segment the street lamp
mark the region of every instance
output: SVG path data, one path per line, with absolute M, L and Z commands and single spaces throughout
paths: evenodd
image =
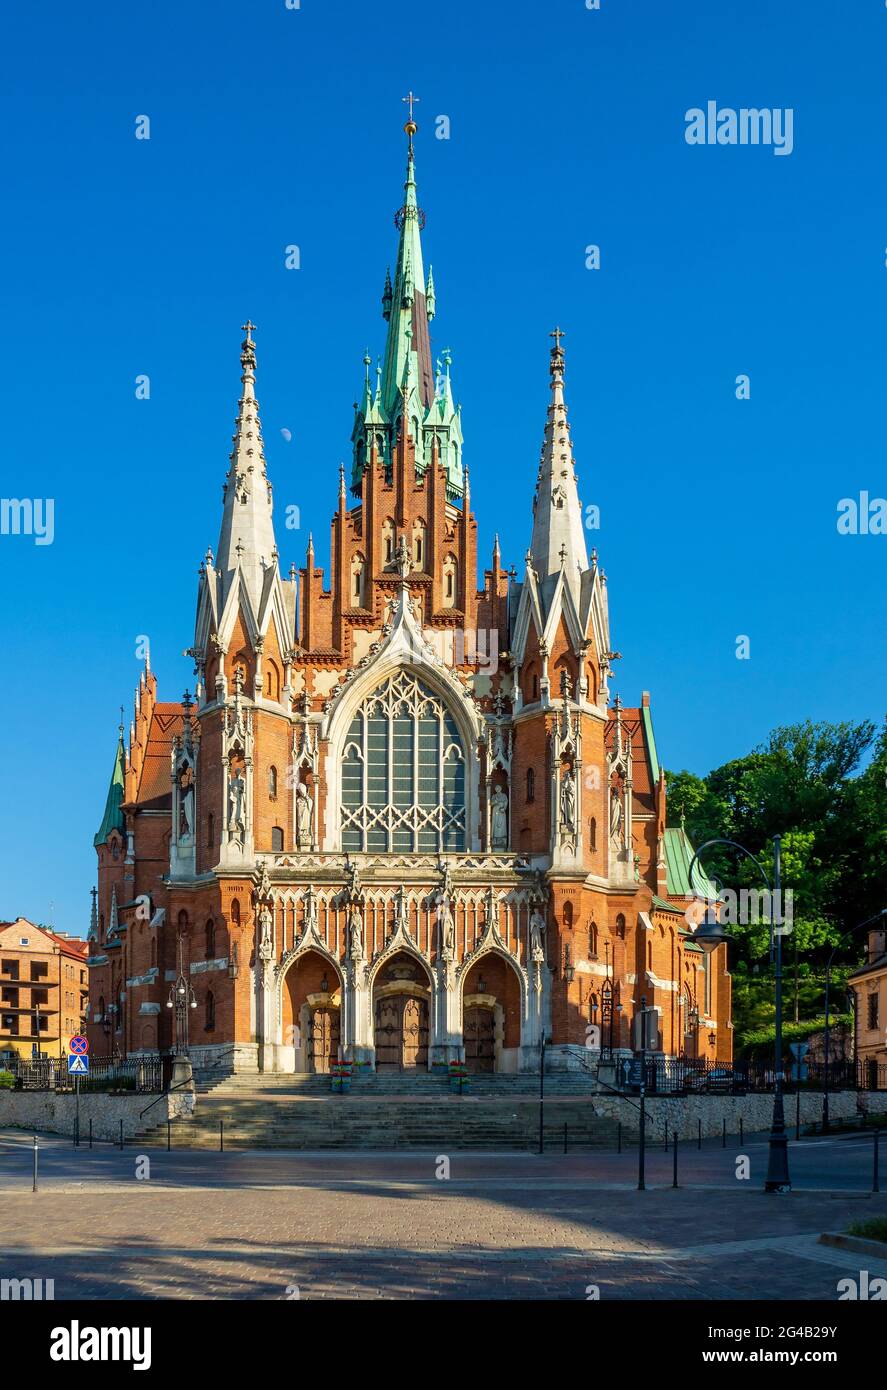
M 774 1049 L 775 1055 L 775 1077 L 773 1111 L 769 1144 L 768 1167 L 764 1190 L 768 1192 L 783 1192 L 791 1189 L 788 1159 L 788 1143 L 785 1128 L 782 1072 L 783 1064 L 782 1022 L 783 1002 L 782 954 L 781 903 L 781 837 L 777 834 L 773 839 L 774 861 L 773 886 L 757 858 L 743 846 L 732 839 L 718 838 L 707 841 L 694 854 L 688 869 L 688 882 L 693 890 L 693 870 L 697 861 L 706 849 L 718 844 L 732 846 L 753 862 L 766 886 L 770 907 L 770 951 L 775 970 L 776 1002 Z M 692 938 L 708 955 L 729 938 L 718 919 L 716 909 L 710 906 Z
M 849 929 L 841 936 L 831 952 L 826 966 L 825 987 L 825 1055 L 823 1096 L 823 1115 L 822 1122 L 823 1132 L 827 1132 L 829 1128 L 830 1060 L 830 986 L 831 970 L 835 955 L 847 939 L 858 931 L 871 926 L 876 922 L 887 918 L 887 907 L 869 919 Z
M 167 1003 L 167 1008 L 175 1011 L 175 1054 L 172 1081 L 172 1086 L 183 1086 L 190 1081 L 193 1085 L 193 1075 L 188 1052 L 189 1033 L 188 1028 L 188 1010 L 198 1007 L 193 988 L 185 976 L 184 965 L 184 936 L 180 931 L 177 938 L 178 974 L 175 984 L 171 986 Z

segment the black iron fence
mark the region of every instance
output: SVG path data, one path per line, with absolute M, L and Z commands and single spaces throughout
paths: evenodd
M 161 1092 L 164 1088 L 165 1060 L 160 1054 L 127 1058 L 113 1057 L 89 1057 L 88 1072 L 79 1076 L 80 1094 L 95 1092 L 129 1092 L 144 1093 Z M 68 1058 L 64 1054 L 59 1058 L 18 1058 L 4 1069 L 12 1072 L 16 1089 L 43 1091 L 74 1091 L 78 1077 L 68 1071 Z
M 777 1077 L 773 1062 L 753 1061 L 723 1062 L 674 1058 L 641 1058 L 637 1056 L 621 1060 L 617 1068 L 617 1085 L 619 1089 L 635 1094 L 639 1092 L 642 1074 L 647 1094 L 674 1095 L 713 1094 L 736 1095 L 773 1092 Z M 784 1091 L 808 1090 L 887 1090 L 887 1065 L 877 1065 L 867 1060 L 833 1060 L 827 1071 L 824 1063 L 806 1063 L 798 1080 L 790 1061 L 786 1062 L 781 1078 Z

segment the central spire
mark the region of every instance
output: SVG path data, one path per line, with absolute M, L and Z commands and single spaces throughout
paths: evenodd
M 392 419 L 395 415 L 405 380 L 415 378 L 420 403 L 426 411 L 434 400 L 434 385 L 428 317 L 433 316 L 433 285 L 426 285 L 420 232 L 425 224 L 425 214 L 418 205 L 413 142 L 417 127 L 412 118 L 403 126 L 408 138 L 408 152 L 403 204 L 393 218 L 400 234 L 393 288 L 388 271 L 383 299 L 383 316 L 389 321 L 383 372 L 382 405 Z
M 567 583 L 576 598 L 579 590 L 581 575 L 589 568 L 586 543 L 564 395 L 564 352 L 561 343 L 564 333 L 558 328 L 550 335 L 556 341 L 550 355 L 551 398 L 549 404 L 534 504 L 534 518 L 531 548 L 532 562 L 541 581 L 563 569 Z

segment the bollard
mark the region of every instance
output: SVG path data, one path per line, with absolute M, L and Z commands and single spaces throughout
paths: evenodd
M 697 1147 L 701 1152 L 702 1142 L 702 1128 L 701 1119 L 697 1121 L 698 1129 L 698 1138 Z
M 167 1150 L 170 1151 L 171 1149 L 171 1121 L 169 1117 L 167 1119 Z
M 726 1120 L 725 1116 L 723 1120 L 722 1133 L 722 1147 L 726 1148 L 727 1135 Z
M 223 1129 L 224 1123 L 223 1119 L 220 1119 L 219 1126 L 220 1152 L 224 1152 L 224 1138 Z
M 622 1123 L 618 1121 L 617 1140 L 617 1152 L 621 1155 L 622 1149 Z
M 33 1174 L 32 1191 L 37 1193 L 38 1187 L 38 1139 L 35 1134 L 33 1141 Z
M 676 1130 L 673 1136 L 673 1179 L 672 1188 L 678 1188 L 678 1136 Z
M 873 1184 L 872 1189 L 873 1193 L 880 1193 L 879 1178 L 879 1146 L 880 1130 L 876 1127 L 873 1134 Z
M 119 1123 L 119 1146 L 122 1152 L 124 1147 L 123 1126 L 123 1120 L 121 1119 Z
M 89 1119 L 89 1148 L 92 1149 L 93 1145 L 93 1125 L 92 1116 Z

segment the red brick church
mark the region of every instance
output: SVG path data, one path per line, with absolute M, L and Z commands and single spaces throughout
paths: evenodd
M 165 703 L 146 664 L 126 744 L 121 732 L 97 846 L 98 890 L 90 931 L 90 1038 L 93 1054 L 165 1052 L 176 1042 L 171 994 L 180 973 L 188 984 L 188 1048 L 194 1065 L 262 1071 L 324 1071 L 340 1055 L 385 1069 L 425 1068 L 462 1057 L 471 1070 L 536 1070 L 543 1033 L 552 1067 L 580 1067 L 639 1048 L 642 1000 L 646 1002 L 644 1046 L 665 1055 L 731 1058 L 730 985 L 723 946 L 706 956 L 687 925 L 689 845 L 682 830 L 666 828 L 666 786 L 647 693 L 631 708 L 614 698 L 607 581 L 594 550 L 589 557 L 565 401 L 565 355 L 558 330 L 550 354 L 547 412 L 534 498 L 527 497 L 527 548 L 520 575 L 502 565 L 498 540 L 478 586 L 475 521 L 448 356 L 434 360 L 430 332 L 437 305 L 432 274 L 424 269 L 411 122 L 396 263 L 384 281 L 385 352 L 377 371 L 367 373 L 353 423 L 351 477 L 332 478 L 331 573 L 316 567 L 311 541 L 302 567 L 282 571 L 256 393 L 257 353 L 250 322 L 241 346 L 241 388 L 217 548 L 200 565 L 192 696 Z

